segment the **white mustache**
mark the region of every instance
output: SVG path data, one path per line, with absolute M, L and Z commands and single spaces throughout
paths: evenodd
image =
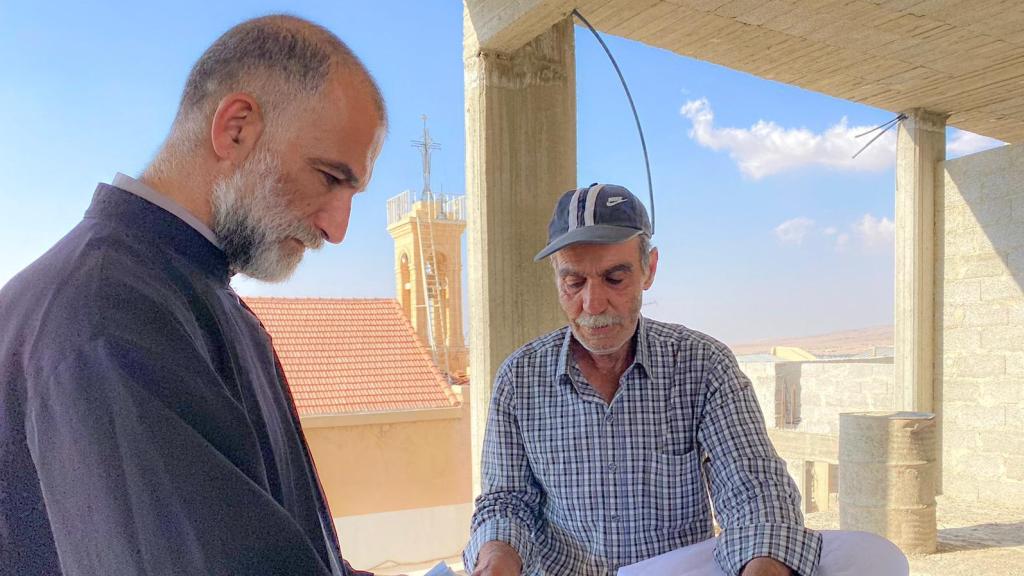
M 577 325 L 591 329 L 623 324 L 623 318 L 619 316 L 611 314 L 602 314 L 596 315 L 582 314 L 576 318 Z
M 297 221 L 288 235 L 300 241 L 307 249 L 314 250 L 319 250 L 325 242 L 323 236 L 316 229 Z

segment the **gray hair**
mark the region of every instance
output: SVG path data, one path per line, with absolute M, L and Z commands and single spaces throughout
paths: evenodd
M 645 272 L 649 272 L 650 257 L 653 247 L 651 244 L 651 236 L 645 233 L 641 233 L 639 236 L 639 246 L 641 267 Z
M 310 101 L 320 93 L 332 71 L 353 72 L 354 78 L 370 89 L 381 121 L 386 124 L 386 108 L 378 86 L 356 55 L 330 31 L 309 21 L 286 15 L 270 15 L 246 21 L 231 28 L 213 43 L 195 63 L 186 82 L 179 107 L 165 150 L 168 156 L 177 157 L 195 149 L 208 134 L 209 124 L 220 100 L 231 92 L 245 92 L 256 98 L 261 107 L 269 133 L 275 138 L 286 132 L 290 114 L 309 105 Z

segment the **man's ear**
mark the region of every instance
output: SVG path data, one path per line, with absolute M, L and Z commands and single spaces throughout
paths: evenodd
M 645 290 L 649 289 L 653 283 L 656 274 L 658 262 L 658 256 L 659 256 L 657 247 L 653 247 L 650 252 L 649 255 L 648 274 L 643 286 L 644 291 Z
M 217 157 L 218 162 L 226 162 L 237 166 L 243 163 L 254 149 L 265 128 L 265 123 L 261 108 L 255 99 L 247 93 L 239 92 L 229 94 L 221 99 L 213 116 L 210 136 L 213 150 Z

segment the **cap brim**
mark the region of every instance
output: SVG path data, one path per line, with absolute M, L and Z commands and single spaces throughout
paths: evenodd
M 593 225 L 574 229 L 557 238 L 546 246 L 535 256 L 534 260 L 538 261 L 570 245 L 582 243 L 605 244 L 615 244 L 623 242 L 641 234 L 643 231 L 639 229 L 608 225 Z

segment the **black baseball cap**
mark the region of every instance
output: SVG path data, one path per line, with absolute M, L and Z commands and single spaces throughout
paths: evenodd
M 651 235 L 651 224 L 645 207 L 627 188 L 617 185 L 596 183 L 587 187 L 568 191 L 562 195 L 557 204 L 548 229 L 548 243 L 533 259 L 538 261 L 570 245 L 580 243 L 615 244 L 623 242 L 641 234 Z

